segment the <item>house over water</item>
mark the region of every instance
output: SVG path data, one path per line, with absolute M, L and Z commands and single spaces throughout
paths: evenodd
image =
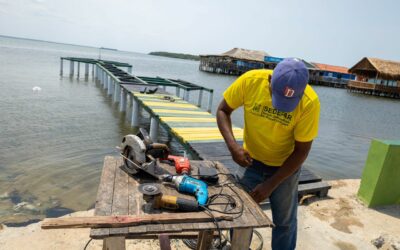
M 222 74 L 236 75 L 240 75 L 250 70 L 264 68 L 264 57 L 268 55 L 267 53 L 263 51 L 242 49 L 240 48 L 235 48 L 219 55 L 200 55 L 200 63 L 199 70 L 203 71 Z
M 350 73 L 356 74 L 356 79 L 348 82 L 348 90 L 352 92 L 358 92 L 372 95 L 389 97 L 394 98 L 400 98 L 400 62 L 391 61 L 382 59 L 372 58 L 365 57 L 356 64 L 351 68 L 349 70 Z
M 319 63 L 315 63 L 311 63 L 317 68 L 314 71 L 310 72 L 310 82 L 311 84 L 327 86 L 341 88 L 345 88 L 347 85 L 349 80 L 355 80 L 355 75 L 348 73 L 348 68 L 342 66 L 338 66 Z

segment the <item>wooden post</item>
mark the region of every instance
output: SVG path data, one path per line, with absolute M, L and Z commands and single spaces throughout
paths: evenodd
M 203 95 L 203 89 L 200 89 L 198 99 L 198 105 L 196 106 L 201 107 Z
M 125 238 L 123 237 L 108 237 L 103 240 L 103 250 L 125 250 Z
M 95 64 L 92 64 L 92 78 L 94 78 L 95 72 Z
M 210 90 L 209 95 L 209 101 L 207 111 L 211 113 L 212 106 L 213 96 L 213 90 Z
M 161 250 L 171 250 L 170 241 L 168 234 L 159 234 L 158 236 L 160 247 Z
M 60 76 L 63 76 L 63 58 L 60 58 Z
M 157 141 L 159 122 L 156 117 L 151 117 L 150 128 L 150 137 L 153 142 L 157 142 Z
M 204 231 L 200 231 L 198 237 L 197 241 L 197 245 L 196 250 L 207 250 L 211 248 L 214 234 L 213 235 L 213 230 L 202 230 Z M 244 247 L 243 249 L 245 249 Z
M 140 118 L 139 111 L 139 103 L 131 97 L 132 99 L 132 108 L 131 125 L 133 127 L 137 127 L 139 124 L 139 116 Z
M 125 89 L 121 88 L 120 95 L 121 95 L 120 100 L 121 100 L 120 103 L 120 112 L 124 112 L 126 111 L 127 95 Z
M 70 60 L 70 77 L 73 77 L 74 73 L 74 61 Z
M 180 97 L 180 87 L 178 86 L 174 87 L 176 88 L 176 96 L 179 97 Z
M 85 78 L 88 78 L 89 74 L 89 64 L 87 63 L 85 63 Z
M 251 240 L 252 232 L 253 234 L 253 229 L 251 228 L 244 228 L 240 229 L 233 229 L 233 233 L 231 243 L 231 249 L 234 250 L 250 249 Z
M 77 67 L 77 77 L 79 80 L 80 72 L 80 63 L 78 60 Z

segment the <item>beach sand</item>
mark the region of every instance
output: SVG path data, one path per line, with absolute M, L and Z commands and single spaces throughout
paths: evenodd
M 308 197 L 302 200 L 302 204 L 299 208 L 298 217 L 298 232 L 297 249 L 303 250 L 307 249 L 344 249 L 348 250 L 363 249 L 378 249 L 372 242 L 381 245 L 380 249 L 395 249 L 400 250 L 400 205 L 394 205 L 371 209 L 362 205 L 355 196 L 361 180 L 336 180 L 329 183 L 333 186 L 327 198 L 321 199 L 314 197 Z M 24 227 L 12 228 L 0 225 L 0 249 L 83 249 L 89 239 L 89 229 L 68 229 L 44 230 L 40 229 L 41 221 Z M 126 249 L 159 249 L 158 241 L 152 240 L 126 240 Z M 257 229 L 263 236 L 264 245 L 263 249 L 270 249 L 271 228 Z M 102 249 L 102 240 L 92 240 L 86 249 Z M 172 249 L 189 249 L 179 240 L 171 240 Z M 74 213 L 66 216 L 87 216 L 93 214 L 93 210 Z M 258 238 L 253 236 L 252 249 L 256 248 L 259 244 Z M 271 216 L 270 211 L 266 208 L 265 213 Z

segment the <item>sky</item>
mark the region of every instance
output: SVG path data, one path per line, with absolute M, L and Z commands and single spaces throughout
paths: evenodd
M 128 51 L 147 53 L 153 51 L 164 51 L 195 54 L 220 54 L 235 47 L 265 51 L 274 57 L 299 57 L 308 61 L 339 65 L 350 67 L 365 56 L 400 61 L 400 1 L 396 0 L 275 0 L 248 0 L 244 1 L 230 0 L 104 0 L 0 0 L 0 35 L 11 36 L 98 47 L 105 47 Z

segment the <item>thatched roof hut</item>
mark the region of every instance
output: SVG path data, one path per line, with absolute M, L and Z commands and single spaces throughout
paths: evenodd
M 350 71 L 348 72 L 372 78 L 379 78 L 391 80 L 400 80 L 400 62 L 390 61 L 391 60 L 386 60 L 375 58 L 365 57 L 360 61 L 348 70 Z
M 265 51 L 255 50 L 251 50 L 239 48 L 234 48 L 224 53 L 217 55 L 199 55 L 202 57 L 229 57 L 233 59 L 237 59 L 251 61 L 255 61 L 264 62 L 264 57 L 269 55 Z

